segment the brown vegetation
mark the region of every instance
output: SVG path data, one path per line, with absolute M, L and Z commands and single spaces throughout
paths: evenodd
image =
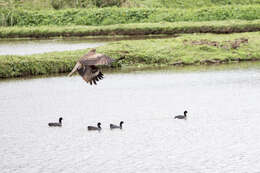
M 183 43 L 185 45 L 203 45 L 214 46 L 218 48 L 232 49 L 236 49 L 240 47 L 240 45 L 244 43 L 244 44 L 248 44 L 248 38 L 244 38 L 242 37 L 238 39 L 236 39 L 233 41 L 228 40 L 228 41 L 221 42 L 215 41 L 211 41 L 206 39 L 196 40 L 190 40 L 192 41 L 184 40 Z

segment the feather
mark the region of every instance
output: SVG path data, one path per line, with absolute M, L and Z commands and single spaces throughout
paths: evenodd
M 88 83 L 91 85 L 93 84 L 91 83 L 97 84 L 97 81 L 102 80 L 104 76 L 102 72 L 100 70 L 96 65 L 108 65 L 114 61 L 112 58 L 103 54 L 98 54 L 95 49 L 92 49 L 86 54 L 80 58 L 76 64 L 73 69 L 69 74 L 68 76 L 70 76 L 76 71 L 78 71 L 79 75 Z

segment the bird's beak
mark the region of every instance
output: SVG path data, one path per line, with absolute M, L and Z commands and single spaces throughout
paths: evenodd
M 72 71 L 68 74 L 68 77 L 72 76 L 72 75 L 76 70 L 82 66 L 81 63 L 77 62 L 77 63 L 74 67 Z

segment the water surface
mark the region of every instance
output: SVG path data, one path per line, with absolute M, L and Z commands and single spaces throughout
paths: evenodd
M 163 35 L 158 36 L 154 35 L 156 36 L 150 36 L 128 37 L 80 37 L 62 38 L 40 39 L 6 39 L 0 40 L 0 55 L 29 55 L 33 54 L 50 52 L 61 51 L 68 51 L 81 49 L 92 48 L 98 47 L 110 42 L 114 41 L 127 40 L 150 39 L 151 38 L 166 38 L 173 37 L 175 36 L 171 36 Z
M 260 172 L 260 108 L 259 104 L 260 92 L 260 63 L 253 63 L 245 65 L 236 64 L 234 68 L 206 67 L 179 70 L 169 68 L 160 70 L 134 71 L 127 73 L 105 73 L 105 78 L 96 86 L 87 85 L 78 75 L 68 78 L 63 76 L 44 78 L 0 81 L 0 168 L 1 172 L 84 172 L 145 172 L 180 172 L 184 173 L 205 172 L 231 172 L 242 173 L 246 172 L 255 173 Z M 61 115 L 64 120 L 63 128 L 48 128 L 47 123 L 51 121 L 57 121 Z M 87 125 L 94 125 L 98 122 L 102 122 L 102 132 L 90 132 L 86 130 Z M 126 122 L 122 130 L 109 130 L 109 123 L 118 123 L 122 120 Z M 182 114 L 184 110 L 188 110 L 188 117 L 186 121 L 173 119 L 174 115 Z
M 53 39 L 50 39 L 46 40 L 15 40 L 9 41 L 11 40 L 5 41 L 0 41 L 0 55 L 28 55 L 33 54 L 50 52 L 61 51 L 68 51 L 81 49 L 97 47 L 106 44 L 103 42 L 97 42 L 82 40 L 75 40 Z

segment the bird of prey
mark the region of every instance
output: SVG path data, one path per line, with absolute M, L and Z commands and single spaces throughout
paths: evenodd
M 103 74 L 97 65 L 107 65 L 111 64 L 114 60 L 108 56 L 107 56 L 103 54 L 96 53 L 96 49 L 91 49 L 90 51 L 79 59 L 76 64 L 72 70 L 68 75 L 69 76 L 70 76 L 76 71 L 78 71 L 79 75 L 88 83 L 91 85 L 94 83 L 96 86 L 97 82 L 103 78 Z

